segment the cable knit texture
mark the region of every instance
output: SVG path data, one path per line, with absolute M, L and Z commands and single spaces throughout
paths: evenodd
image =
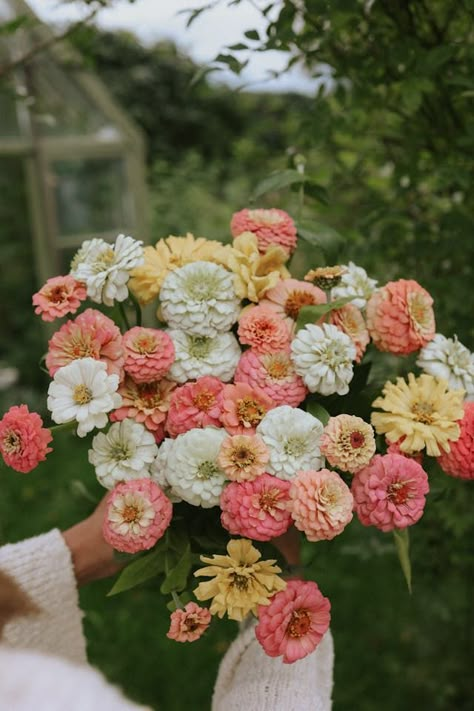
M 328 631 L 314 652 L 293 664 L 283 664 L 280 658 L 272 658 L 266 655 L 255 637 L 255 621 L 246 626 L 229 648 L 221 664 L 213 695 L 212 711 L 330 711 L 332 706 L 331 697 L 332 693 L 334 653 L 331 633 Z
M 59 530 L 53 530 L 48 533 L 18 543 L 0 547 L 0 569 L 13 578 L 28 595 L 41 611 L 39 615 L 13 621 L 5 626 L 3 641 L 14 647 L 49 653 L 77 663 L 86 663 L 86 649 L 82 626 L 82 613 L 79 608 L 78 593 L 70 552 Z

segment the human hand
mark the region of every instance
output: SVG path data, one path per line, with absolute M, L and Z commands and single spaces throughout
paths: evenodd
M 64 539 L 71 552 L 74 569 L 78 585 L 81 586 L 92 581 L 113 575 L 121 569 L 122 565 L 114 557 L 114 550 L 105 540 L 102 533 L 103 522 L 106 510 L 106 502 L 107 496 L 105 496 L 90 516 L 62 533 Z

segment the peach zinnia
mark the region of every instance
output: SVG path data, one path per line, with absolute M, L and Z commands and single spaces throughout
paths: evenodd
M 296 246 L 297 238 L 297 234 L 296 227 L 291 217 L 283 210 L 273 208 L 271 209 L 244 209 L 234 214 L 231 221 L 231 233 L 234 238 L 245 232 L 251 232 L 257 236 L 259 249 L 264 254 L 271 245 L 280 245 L 290 254 Z
M 44 321 L 52 321 L 69 313 L 75 313 L 81 304 L 87 297 L 87 293 L 85 285 L 69 275 L 50 278 L 32 298 L 33 305 L 35 306 L 35 313 L 41 316 Z
M 233 385 L 231 384 L 225 386 L 221 395 L 222 409 L 221 420 L 227 431 L 231 434 L 255 434 L 255 430 L 267 412 L 275 407 L 275 405 L 272 400 L 264 391 L 259 388 L 253 388 L 245 383 L 238 383 Z
M 264 473 L 269 459 L 269 453 L 267 448 L 262 439 L 256 435 L 235 435 L 226 438 L 222 443 L 217 462 L 228 478 L 234 481 L 245 481 L 254 479 Z
M 401 279 L 397 281 L 388 283 L 373 294 L 367 304 L 367 324 L 370 335 L 379 350 L 401 355 L 406 355 L 420 349 L 433 339 L 435 335 L 435 320 L 432 306 L 433 300 L 429 293 L 413 280 Z
M 72 320 L 67 321 L 52 337 L 49 342 L 49 349 L 46 358 L 46 366 L 53 377 L 57 370 L 75 360 L 88 357 L 105 362 L 109 375 L 116 374 L 121 378 L 123 374 L 123 365 L 124 359 L 121 333 L 114 321 L 95 309 L 88 309 Z
M 12 406 L 0 421 L 0 451 L 6 464 L 15 470 L 24 473 L 31 471 L 42 461 L 46 459 L 46 455 L 53 450 L 47 446 L 53 439 L 50 430 L 43 427 L 42 418 L 36 413 L 30 412 L 26 404 L 19 406 Z
M 341 533 L 345 527 L 352 519 L 353 498 L 349 489 L 340 476 L 336 473 L 327 469 L 322 469 L 318 471 L 312 470 L 299 472 L 292 482 L 289 507 L 296 527 L 305 534 L 309 541 L 330 540 Z
M 370 341 L 370 337 L 366 325 L 365 321 L 359 309 L 352 304 L 347 304 L 341 308 L 331 311 L 329 317 L 329 322 L 334 325 L 348 335 L 353 342 L 356 349 L 356 363 L 360 362 L 365 352 L 367 346 Z
M 397 454 L 375 455 L 369 465 L 357 473 L 353 478 L 351 488 L 354 498 L 354 508 L 362 524 L 366 526 L 374 526 L 385 532 L 395 529 L 403 529 L 416 523 L 422 516 L 425 504 L 425 496 L 429 490 L 428 479 L 427 475 L 420 465 L 412 459 Z
M 187 603 L 183 609 L 179 608 L 172 612 L 170 618 L 170 628 L 166 636 L 170 639 L 180 642 L 193 642 L 200 638 L 209 626 L 211 619 L 211 614 L 207 608 L 203 608 L 191 601 Z
M 322 595 L 316 583 L 312 581 L 290 580 L 287 584 L 286 589 L 273 596 L 268 607 L 259 607 L 258 614 L 259 621 L 255 629 L 255 633 L 258 640 L 267 654 L 272 657 L 283 656 L 283 663 L 292 663 L 303 658 L 312 652 L 322 639 L 329 627 L 330 621 L 330 601 Z
M 120 421 L 129 418 L 144 424 L 147 429 L 154 433 L 157 443 L 162 441 L 165 433 L 164 426 L 168 410 L 170 406 L 171 396 L 176 384 L 165 379 L 148 383 L 136 383 L 130 377 L 126 377 L 124 383 L 119 387 L 118 392 L 122 397 L 122 406 L 110 414 L 110 421 Z
M 321 451 L 327 459 L 330 465 L 338 468 L 346 472 L 354 473 L 368 464 L 375 452 L 376 448 L 374 432 L 371 426 L 359 417 L 344 414 L 330 418 L 321 437 L 320 444 Z
M 173 343 L 169 335 L 162 330 L 151 328 L 133 327 L 123 335 L 123 345 L 125 356 L 124 369 L 138 384 L 161 379 L 169 370 L 175 358 L 175 351 Z
M 289 405 L 296 408 L 306 397 L 308 390 L 301 376 L 296 373 L 288 350 L 284 350 L 266 354 L 261 353 L 251 348 L 242 354 L 235 372 L 234 381 L 247 383 L 253 387 L 259 387 L 270 396 L 276 405 Z
M 326 302 L 326 295 L 322 290 L 310 283 L 290 278 L 281 280 L 276 286 L 265 293 L 265 297 L 260 302 L 261 305 L 269 306 L 278 314 L 288 322 L 290 328 L 294 329 L 294 322 L 297 320 L 301 307 L 321 304 Z
M 291 333 L 287 323 L 271 309 L 262 305 L 250 307 L 244 310 L 239 320 L 238 335 L 240 343 L 250 345 L 259 353 L 272 353 L 289 347 L 291 340 Z
M 168 433 L 174 437 L 191 429 L 211 426 L 216 427 L 221 427 L 220 417 L 221 409 L 219 396 L 225 386 L 222 381 L 212 376 L 204 376 L 193 382 L 187 383 L 175 389 L 171 397 L 166 426 Z

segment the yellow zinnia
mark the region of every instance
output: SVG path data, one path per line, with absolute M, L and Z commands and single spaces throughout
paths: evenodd
M 189 263 L 197 261 L 209 261 L 227 267 L 231 247 L 214 240 L 208 240 L 202 237 L 196 238 L 190 233 L 185 236 L 169 236 L 168 238 L 159 240 L 154 247 L 148 246 L 144 248 L 144 263 L 132 271 L 128 285 L 138 300 L 143 304 L 150 303 L 158 295 L 165 278 L 170 271 Z
M 234 288 L 239 298 L 249 300 L 253 302 L 258 302 L 265 292 L 274 287 L 280 279 L 289 277 L 289 273 L 284 265 L 289 256 L 287 251 L 278 245 L 270 245 L 263 256 L 259 251 L 257 236 L 250 232 L 244 232 L 234 239 L 227 266 L 235 275 Z
M 442 450 L 446 452 L 450 451 L 449 441 L 456 441 L 460 434 L 460 428 L 457 423 L 463 416 L 464 390 L 450 390 L 446 381 L 424 374 L 416 378 L 411 372 L 408 376 L 408 383 L 402 378 L 397 378 L 396 384 L 389 382 L 385 384 L 382 397 L 377 398 L 372 405 L 385 411 L 372 414 L 371 421 L 377 432 L 385 435 L 390 444 L 401 439 L 400 446 L 401 451 L 408 454 L 417 452 L 425 448 L 428 455 L 439 456 Z
M 221 619 L 226 612 L 230 618 L 241 622 L 249 612 L 256 613 L 258 605 L 268 605 L 270 597 L 275 593 L 286 588 L 286 583 L 276 574 L 281 572 L 280 568 L 274 565 L 275 560 L 260 561 L 261 554 L 252 544 L 250 540 L 244 539 L 232 539 L 227 546 L 228 555 L 214 555 L 210 557 L 201 556 L 201 560 L 209 565 L 196 571 L 194 576 L 210 576 L 211 580 L 200 583 L 194 592 L 197 599 L 201 601 L 213 598 L 210 608 L 211 615 L 217 614 Z

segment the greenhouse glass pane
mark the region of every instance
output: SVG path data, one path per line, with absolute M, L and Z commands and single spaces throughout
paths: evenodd
M 17 118 L 16 103 L 13 91 L 7 86 L 0 86 L 0 138 L 7 138 L 16 137 L 20 135 Z
M 57 210 L 58 233 L 63 236 L 84 234 L 126 229 L 130 222 L 127 206 L 127 193 L 124 160 L 115 159 L 98 159 L 64 160 L 53 162 L 51 167 L 54 175 L 55 194 Z

